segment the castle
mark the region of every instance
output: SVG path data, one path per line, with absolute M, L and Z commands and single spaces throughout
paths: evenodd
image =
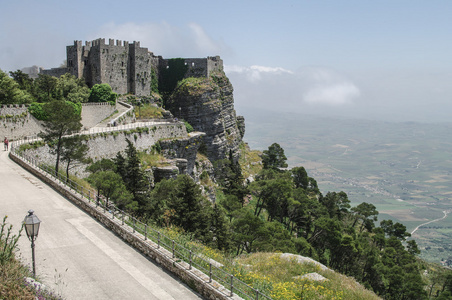
M 161 70 L 170 68 L 169 59 L 165 59 L 160 56 L 156 56 L 146 48 L 140 47 L 140 42 L 129 43 L 128 41 L 123 41 L 111 39 L 106 43 L 104 38 L 91 41 L 86 41 L 84 46 L 81 41 L 74 41 L 74 45 L 66 46 L 67 58 L 67 66 L 63 67 L 41 70 L 40 73 L 58 77 L 64 74 L 69 73 L 79 78 L 84 78 L 88 86 L 91 87 L 96 84 L 107 83 L 111 86 L 113 91 L 119 94 L 133 94 L 139 96 L 148 96 L 151 92 L 151 80 L 161 80 L 162 73 Z M 203 58 L 183 58 L 186 71 L 183 77 L 208 77 L 212 71 L 223 70 L 223 60 L 218 56 Z

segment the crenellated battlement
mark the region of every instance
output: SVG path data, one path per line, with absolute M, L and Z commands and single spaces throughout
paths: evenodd
M 60 76 L 66 73 L 72 74 L 79 78 L 84 78 L 89 87 L 101 83 L 107 83 L 112 87 L 113 91 L 119 94 L 134 94 L 140 96 L 148 96 L 151 92 L 151 80 L 159 80 L 160 68 L 168 66 L 167 60 L 160 56 L 156 56 L 146 48 L 141 47 L 139 40 L 134 42 L 110 39 L 101 38 L 91 41 L 85 41 L 84 46 L 81 40 L 75 40 L 73 44 L 66 47 L 67 57 L 67 66 L 64 68 L 54 68 L 47 70 L 42 70 L 41 73 L 56 76 Z M 214 71 L 223 69 L 223 62 L 219 56 L 210 56 L 206 58 L 185 58 L 185 64 L 188 68 L 185 77 L 207 77 Z

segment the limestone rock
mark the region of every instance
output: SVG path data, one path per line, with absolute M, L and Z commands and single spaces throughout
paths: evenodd
M 233 92 L 233 88 L 229 80 L 223 72 L 214 72 L 207 78 L 188 78 L 182 81 L 167 101 L 167 105 L 174 115 L 185 120 L 197 131 L 203 132 L 206 134 L 203 139 L 206 153 L 210 161 L 214 162 L 220 159 L 224 159 L 228 157 L 231 150 L 235 159 L 239 157 L 239 144 L 241 143 L 244 132 L 244 118 L 237 118 L 234 107 Z
M 164 179 L 169 179 L 176 178 L 179 173 L 179 170 L 177 166 L 169 166 L 165 167 L 153 167 L 152 169 L 154 180 L 155 183 L 159 182 Z
M 315 272 L 311 273 L 309 273 L 299 276 L 297 276 L 297 278 L 310 280 L 311 281 L 320 281 L 320 282 L 324 281 L 328 281 L 328 279 L 321 275 Z
M 322 264 L 316 261 L 311 258 L 299 255 L 297 255 L 289 253 L 285 253 L 281 254 L 281 256 L 282 259 L 290 260 L 294 260 L 298 263 L 310 263 L 320 267 L 321 270 L 330 270 L 329 268 Z

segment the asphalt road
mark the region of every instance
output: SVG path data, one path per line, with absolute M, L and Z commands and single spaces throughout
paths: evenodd
M 0 219 L 8 215 L 7 222 L 14 226 L 14 232 L 17 233 L 28 210 L 32 208 L 42 222 L 36 244 L 36 270 L 39 280 L 67 299 L 203 299 L 185 285 L 129 246 L 112 233 L 60 195 L 9 159 L 7 152 L 0 149 Z M 24 263 L 31 266 L 31 246 L 24 232 L 19 242 L 20 255 Z

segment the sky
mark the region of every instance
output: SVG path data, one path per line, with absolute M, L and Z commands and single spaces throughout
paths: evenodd
M 165 58 L 186 57 L 202 57 L 220 55 L 224 62 L 225 72 L 233 84 L 236 111 L 246 117 L 258 108 L 279 111 L 395 121 L 448 122 L 452 111 L 452 0 L 381 0 L 377 1 L 353 0 L 280 0 L 276 1 L 232 0 L 151 1 L 147 0 L 110 1 L 0 0 L 0 70 L 10 71 L 36 65 L 48 68 L 61 66 L 66 57 L 65 48 L 76 40 L 88 41 L 99 38 L 139 41 L 152 52 Z

